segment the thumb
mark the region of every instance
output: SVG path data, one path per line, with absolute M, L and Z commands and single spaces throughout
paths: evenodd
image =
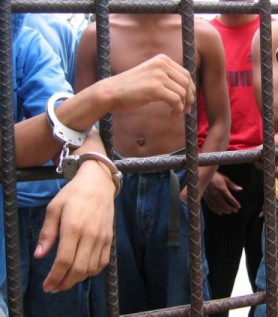
M 59 230 L 60 216 L 61 212 L 59 208 L 55 207 L 50 203 L 47 208 L 46 215 L 43 225 L 42 229 L 41 229 L 38 242 L 34 253 L 34 257 L 40 259 L 38 258 L 43 258 L 49 251 L 53 245 L 57 237 Z

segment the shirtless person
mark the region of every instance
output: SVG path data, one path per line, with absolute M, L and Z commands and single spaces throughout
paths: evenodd
M 169 171 L 163 172 L 125 174 L 124 185 L 120 195 L 116 201 L 116 227 L 117 239 L 120 313 L 124 314 L 170 306 L 185 304 L 190 302 L 190 273 L 188 242 L 188 217 L 186 181 L 186 170 L 179 170 L 174 173 Z M 111 62 L 113 74 L 118 74 L 159 53 L 166 54 L 182 66 L 182 51 L 181 16 L 175 15 L 110 14 Z M 184 148 L 185 142 L 185 116 L 169 117 L 169 108 L 161 102 L 150 102 L 140 109 L 127 112 L 113 111 L 114 150 L 124 157 L 143 157 L 168 154 Z M 224 65 L 224 54 L 219 34 L 206 22 L 198 18 L 195 23 L 196 45 L 197 86 L 202 86 L 206 100 L 207 114 L 210 124 L 208 135 L 202 150 L 206 152 L 225 150 L 229 138 L 230 122 L 229 106 Z M 92 23 L 83 33 L 78 51 L 76 81 L 76 91 L 78 92 L 96 81 L 96 26 Z M 175 246 L 168 244 L 169 184 L 172 173 L 178 177 L 180 184 L 180 204 L 181 222 L 179 226 L 179 240 Z M 205 167 L 200 169 L 200 195 L 204 191 L 216 167 Z M 203 254 L 204 292 L 205 299 L 209 298 L 206 276 L 207 272 L 207 265 Z

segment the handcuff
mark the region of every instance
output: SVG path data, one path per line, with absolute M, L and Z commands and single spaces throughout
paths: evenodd
M 109 158 L 102 154 L 95 152 L 90 152 L 80 155 L 70 155 L 70 147 L 77 148 L 83 145 L 84 141 L 85 143 L 86 136 L 89 131 L 80 132 L 72 129 L 66 126 L 60 122 L 55 113 L 55 104 L 59 101 L 63 101 L 72 97 L 72 94 L 66 93 L 56 93 L 51 96 L 46 104 L 45 110 L 46 116 L 53 131 L 53 136 L 57 139 L 64 144 L 60 154 L 59 163 L 56 169 L 56 172 L 63 175 L 63 176 L 68 182 L 74 177 L 82 163 L 87 160 L 95 160 L 105 164 L 111 173 L 112 179 L 115 185 L 116 189 L 115 196 L 118 194 L 121 188 L 122 178 L 122 174 L 115 165 Z

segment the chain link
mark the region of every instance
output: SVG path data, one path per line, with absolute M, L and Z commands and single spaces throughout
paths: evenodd
M 69 148 L 69 144 L 67 141 L 63 146 L 63 147 L 60 154 L 58 167 L 56 168 L 56 172 L 60 174 L 62 174 L 62 163 L 64 158 L 68 156 L 70 151 Z

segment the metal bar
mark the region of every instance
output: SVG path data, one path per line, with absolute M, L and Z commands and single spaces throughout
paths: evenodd
M 10 317 L 14 317 L 23 316 L 22 310 L 21 287 L 20 271 L 19 248 L 18 223 L 16 187 L 16 173 L 15 164 L 14 141 L 14 117 L 12 99 L 13 101 L 12 68 L 12 43 L 11 20 L 11 5 L 9 0 L 2 0 L 0 7 L 0 72 L 0 102 L 1 138 L 1 163 L 2 171 L 1 178 L 3 187 L 5 235 L 6 251 L 8 301 L 9 313 Z
M 98 80 L 107 78 L 111 76 L 110 51 L 110 36 L 109 13 L 109 0 L 98 0 L 96 3 L 96 19 L 97 41 L 97 76 Z M 105 270 L 105 298 L 107 315 L 115 317 L 119 315 L 118 287 L 117 270 L 117 262 L 116 241 L 115 224 L 113 227 L 114 231 L 110 254 L 110 260 L 108 265 Z M 100 121 L 100 134 L 107 153 L 109 157 L 112 157 L 112 117 L 111 113 L 107 113 Z
M 186 156 L 180 155 L 174 155 L 172 156 L 156 156 L 140 158 L 124 159 L 114 162 L 118 169 L 125 173 L 162 170 L 177 169 L 183 168 L 186 164 Z M 223 165 L 247 163 L 254 163 L 257 161 L 262 160 L 262 150 L 257 149 L 255 150 L 243 150 L 237 151 L 202 153 L 198 154 L 199 166 L 218 165 Z M 63 177 L 55 172 L 55 167 L 45 166 L 36 167 L 21 169 L 17 169 L 17 181 L 28 181 L 44 179 L 52 179 L 61 178 Z M 278 147 L 275 151 L 276 160 L 278 160 Z
M 255 294 L 240 296 L 233 298 L 228 298 L 204 302 L 204 314 L 212 314 L 220 312 L 228 311 L 228 310 L 240 308 L 248 306 L 254 306 L 264 302 L 265 298 L 265 292 L 261 292 Z M 189 317 L 191 312 L 191 305 L 184 305 L 186 306 L 181 306 L 162 309 L 154 311 L 142 312 L 143 313 L 124 315 L 126 317 Z
M 189 239 L 190 265 L 191 297 L 191 317 L 199 317 L 203 316 L 203 299 L 202 254 L 201 237 L 202 235 L 201 224 L 199 190 L 198 161 L 198 148 L 197 125 L 197 103 L 195 101 L 191 108 L 191 113 L 186 115 L 185 125 L 186 147 L 186 153 L 187 157 L 186 166 L 187 179 L 188 197 L 188 204 L 189 212 L 188 216 L 189 226 Z M 194 19 L 193 0 L 181 0 L 181 7 L 182 31 L 183 53 L 183 65 L 191 74 L 193 80 L 196 84 L 195 50 L 194 25 Z
M 95 1 L 87 0 L 46 0 L 48 1 L 38 0 L 35 2 L 32 0 L 12 0 L 12 12 L 47 12 L 70 13 L 95 13 Z M 148 14 L 157 13 L 165 14 L 170 13 L 180 13 L 180 1 L 167 1 L 129 0 L 111 0 L 109 4 L 109 13 L 144 13 Z M 249 3 L 237 1 L 238 2 L 198 1 L 194 1 L 194 12 L 199 14 L 204 13 L 209 13 L 213 14 L 218 13 L 236 13 L 243 14 L 248 13 L 252 14 L 259 13 L 259 7 L 257 2 L 253 3 Z M 272 13 L 278 13 L 278 1 L 272 1 L 271 4 Z
M 266 234 L 266 283 L 267 287 L 266 292 L 267 316 L 272 317 L 277 316 L 277 253 L 276 230 L 275 193 L 274 189 L 275 167 L 274 140 L 273 107 L 272 109 L 273 99 L 272 64 L 272 49 L 271 26 L 271 9 L 269 0 L 260 0 L 260 42 L 261 60 L 262 92 L 262 107 L 264 126 L 263 158 L 264 168 L 264 207 Z

